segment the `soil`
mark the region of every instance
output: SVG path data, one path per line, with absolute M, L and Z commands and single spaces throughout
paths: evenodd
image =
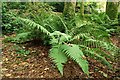
M 2 49 L 3 56 L 2 61 L 3 59 L 2 68 L 2 77 L 5 78 L 88 78 L 82 71 L 81 69 L 74 61 L 70 60 L 65 64 L 64 69 L 64 76 L 61 76 L 59 72 L 55 66 L 52 62 L 52 60 L 48 57 L 49 53 L 50 46 L 43 46 L 42 42 L 40 41 L 33 41 L 33 42 L 29 42 L 22 44 L 18 45 L 21 47 L 26 50 L 29 50 L 31 54 L 27 55 L 16 54 L 16 50 L 12 47 L 17 45 L 13 43 L 2 43 Z M 97 61 L 93 59 L 89 58 L 87 58 L 87 59 L 89 63 L 89 68 L 90 76 L 89 78 L 119 78 L 120 80 L 120 71 L 118 70 L 113 70 L 115 71 L 108 69 L 108 68 Z M 116 43 L 118 46 L 119 40 L 117 38 L 113 38 L 110 40 L 113 40 L 113 43 Z M 111 63 L 114 67 L 115 68 L 119 68 L 113 65 L 117 64 L 113 62 L 112 62 Z M 34 42 L 37 42 L 36 44 L 32 43 Z

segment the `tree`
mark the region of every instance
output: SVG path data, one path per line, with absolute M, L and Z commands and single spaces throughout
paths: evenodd
M 120 27 L 120 3 L 119 1 L 118 13 L 118 23 Z
M 107 2 L 106 7 L 106 13 L 109 17 L 112 21 L 113 20 L 117 18 L 118 16 L 118 5 L 119 3 L 115 0 L 111 0 L 114 2 Z
M 82 0 L 80 8 L 80 13 L 83 18 L 84 15 L 84 0 Z
M 80 17 L 82 16 L 83 18 L 84 14 L 84 0 L 80 1 L 82 2 L 77 2 L 76 4 L 76 8 L 80 8 L 78 10 Z
M 72 2 L 65 2 L 64 5 L 64 9 L 63 14 L 66 19 L 73 19 L 75 15 L 75 12 L 76 0 L 69 0 Z

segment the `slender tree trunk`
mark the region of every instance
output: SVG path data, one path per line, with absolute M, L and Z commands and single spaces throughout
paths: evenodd
M 106 13 L 109 17 L 112 21 L 113 20 L 117 18 L 118 16 L 118 2 L 114 2 L 117 0 L 113 0 L 113 2 L 107 2 L 106 7 Z
M 118 13 L 118 23 L 120 27 L 120 3 L 119 1 Z
M 64 5 L 64 9 L 63 14 L 66 19 L 73 19 L 75 15 L 75 12 L 76 0 L 71 0 L 71 2 L 65 2 Z
M 80 13 L 83 18 L 84 16 L 84 0 L 82 0 L 80 8 Z

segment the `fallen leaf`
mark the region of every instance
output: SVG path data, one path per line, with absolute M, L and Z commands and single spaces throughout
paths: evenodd
M 108 75 L 102 71 L 100 71 L 98 72 L 102 73 L 104 77 L 107 77 Z
M 43 75 L 39 76 L 42 78 L 43 78 Z
M 6 74 L 4 75 L 8 77 L 12 75 L 8 73 L 9 74 Z
M 2 71 L 5 71 L 9 69 L 3 68 L 2 67 Z
M 45 68 L 44 70 L 47 71 L 45 70 L 49 70 L 49 68 Z

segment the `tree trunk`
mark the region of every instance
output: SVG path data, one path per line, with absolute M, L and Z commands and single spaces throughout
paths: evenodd
M 118 13 L 118 23 L 120 27 L 120 4 L 119 2 Z
M 84 16 L 84 0 L 82 0 L 80 8 L 80 13 L 83 18 Z
M 64 5 L 64 9 L 63 14 L 66 20 L 67 19 L 73 19 L 75 15 L 75 12 L 76 0 L 71 0 L 71 2 L 65 2 Z
M 106 13 L 109 17 L 112 21 L 113 20 L 117 18 L 118 16 L 118 2 L 115 2 L 115 0 L 112 1 L 114 2 L 107 2 L 106 7 Z

